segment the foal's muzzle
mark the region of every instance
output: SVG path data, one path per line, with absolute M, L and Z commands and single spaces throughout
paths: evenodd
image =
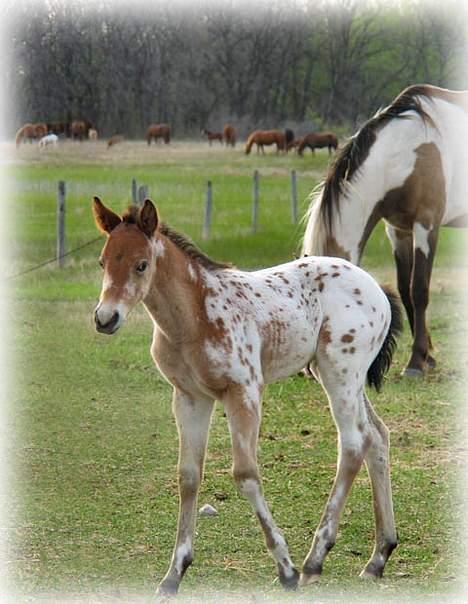
M 115 311 L 107 322 L 103 323 L 99 317 L 99 309 L 96 309 L 94 313 L 94 317 L 96 329 L 99 333 L 110 335 L 114 333 L 119 328 L 121 323 L 119 311 Z

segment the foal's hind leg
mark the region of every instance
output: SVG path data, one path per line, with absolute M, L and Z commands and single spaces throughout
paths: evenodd
M 262 486 L 257 463 L 257 445 L 260 422 L 261 404 L 260 397 L 255 400 L 247 397 L 241 390 L 236 388 L 236 392 L 229 392 L 223 400 L 228 418 L 232 441 L 233 457 L 233 475 L 239 490 L 249 501 L 256 514 L 264 533 L 267 546 L 270 553 L 276 562 L 280 581 L 285 589 L 295 589 L 298 583 L 299 575 L 290 558 L 288 549 L 284 536 L 275 523 L 263 495 Z
M 388 430 L 373 409 L 365 394 L 363 394 L 367 414 L 370 445 L 366 454 L 365 461 L 371 482 L 372 488 L 375 522 L 375 544 L 373 554 L 361 574 L 362 577 L 378 578 L 382 576 L 385 565 L 390 555 L 397 545 L 397 535 L 395 527 L 392 500 L 389 461 L 389 437 Z
M 301 577 L 301 585 L 306 585 L 319 579 L 321 574 L 325 557 L 334 545 L 338 528 L 339 519 L 354 479 L 362 465 L 369 443 L 365 436 L 364 430 L 365 422 L 365 411 L 362 396 L 364 375 L 355 374 L 357 378 L 354 384 L 345 383 L 340 376 L 332 372 L 326 372 L 319 368 L 320 380 L 328 395 L 331 408 L 338 432 L 338 459 L 336 475 L 330 495 L 318 527 L 315 533 L 311 548 L 304 562 Z

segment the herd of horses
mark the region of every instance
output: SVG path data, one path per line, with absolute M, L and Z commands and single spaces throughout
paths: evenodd
M 326 556 L 335 543 L 339 520 L 352 484 L 363 462 L 370 476 L 375 519 L 375 545 L 361 576 L 379 578 L 397 542 L 390 477 L 388 429 L 377 415 L 367 395 L 365 384 L 379 388 L 391 363 L 397 336 L 402 329 L 401 298 L 413 336 L 412 352 L 404 374 L 421 376 L 436 365 L 425 317 L 433 262 L 440 226 L 468 227 L 465 174 L 468 163 L 468 92 L 457 92 L 427 85 L 416 85 L 403 90 L 390 105 L 378 111 L 338 150 L 324 180 L 311 199 L 300 259 L 250 273 L 211 259 L 184 236 L 160 222 L 156 207 L 149 199 L 120 216 L 94 197 L 93 212 L 97 228 L 108 237 L 99 260 L 104 272 L 100 299 L 93 315 L 97 332 L 112 335 L 122 326 L 131 310 L 141 301 L 154 322 L 152 354 L 157 367 L 173 388 L 173 405 L 180 441 L 178 470 L 180 503 L 177 534 L 170 566 L 158 589 L 161 594 L 174 594 L 193 559 L 198 490 L 202 478 L 209 427 L 215 399 L 223 403 L 232 439 L 234 478 L 241 493 L 248 499 L 264 532 L 266 544 L 276 564 L 280 582 L 287 590 L 319 580 Z M 295 374 L 307 365 L 327 395 L 338 434 L 338 458 L 335 481 L 300 574 L 292 562 L 284 536 L 275 522 L 264 497 L 256 456 L 264 387 L 269 382 Z M 395 258 L 399 297 L 358 267 L 367 240 L 379 220 L 384 220 Z M 330 132 L 296 141 L 289 131 L 254 131 L 248 138 L 246 152 L 271 144 L 284 151 L 287 146 L 336 149 L 337 139 Z
M 44 137 L 48 135 L 61 135 L 76 140 L 82 141 L 88 137 L 92 140 L 97 138 L 97 131 L 89 120 L 77 120 L 69 122 L 49 122 L 27 123 L 20 127 L 15 136 L 15 143 L 18 148 L 22 143 L 39 141 Z
M 301 157 L 305 149 L 309 148 L 314 153 L 315 149 L 328 148 L 329 155 L 338 148 L 338 139 L 336 135 L 330 132 L 319 133 L 311 132 L 300 138 L 295 138 L 293 131 L 288 128 L 284 130 L 254 130 L 248 135 L 245 148 L 245 154 L 250 154 L 253 145 L 256 145 L 257 153 L 265 153 L 264 146 L 276 145 L 276 152 L 288 152 L 294 148 Z M 17 147 L 26 142 L 39 141 L 48 135 L 64 136 L 76 140 L 82 141 L 86 139 L 96 141 L 99 133 L 89 120 L 76 120 L 71 122 L 55 122 L 25 123 L 17 132 L 15 138 Z M 216 141 L 229 147 L 236 147 L 237 132 L 232 124 L 225 124 L 222 131 L 213 131 L 203 128 L 201 132 L 202 136 L 206 138 L 210 146 Z M 171 140 L 171 126 L 166 123 L 154 123 L 149 125 L 145 133 L 145 139 L 148 145 L 161 139 L 165 144 L 169 144 Z M 108 148 L 124 141 L 124 136 L 120 134 L 114 134 L 107 141 Z

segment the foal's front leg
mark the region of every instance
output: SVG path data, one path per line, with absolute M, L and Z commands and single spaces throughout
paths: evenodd
M 270 553 L 276 562 L 280 581 L 285 589 L 295 589 L 298 583 L 299 575 L 290 558 L 288 548 L 282 532 L 275 523 L 263 495 L 262 486 L 257 463 L 257 443 L 260 424 L 261 404 L 260 396 L 254 400 L 241 391 L 234 393 L 230 393 L 224 400 L 227 415 L 231 434 L 233 454 L 233 475 L 239 490 L 250 502 L 258 518 L 264 533 L 267 546 Z
M 180 503 L 177 535 L 173 555 L 169 569 L 158 587 L 158 594 L 175 594 L 186 570 L 193 560 L 193 539 L 195 527 L 198 489 L 202 478 L 208 432 L 214 401 L 205 397 L 191 397 L 175 389 L 173 396 L 173 411 L 176 419 L 179 436 L 179 451 L 178 474 Z

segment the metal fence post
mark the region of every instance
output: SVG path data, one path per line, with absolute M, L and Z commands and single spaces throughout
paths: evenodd
M 63 268 L 65 261 L 64 257 L 65 253 L 65 209 L 66 187 L 65 181 L 59 181 L 58 185 L 57 200 L 57 251 L 56 255 L 59 268 Z
M 138 189 L 138 202 L 141 206 L 142 205 L 144 201 L 148 196 L 148 186 L 145 185 L 141 185 Z
M 211 226 L 212 206 L 212 181 L 207 181 L 206 201 L 205 206 L 204 222 L 202 234 L 202 239 L 209 239 L 210 235 Z

